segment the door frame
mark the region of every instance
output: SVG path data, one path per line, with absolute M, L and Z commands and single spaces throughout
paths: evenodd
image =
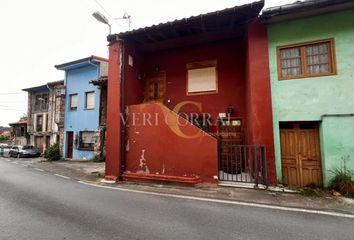
M 73 148 L 74 140 L 74 132 L 72 131 L 67 131 L 66 134 L 66 158 L 72 159 L 73 157 L 73 152 L 74 146 Z M 71 141 L 71 145 L 69 139 L 71 138 L 72 139 Z M 70 155 L 69 153 L 70 150 Z
M 39 151 L 39 152 L 43 153 L 44 149 L 44 136 L 34 136 L 34 145 Z M 40 140 L 40 141 L 39 145 L 38 142 L 36 141 Z
M 163 102 L 164 99 L 166 95 L 166 72 L 164 71 L 159 71 L 147 75 L 146 80 L 145 78 L 144 95 L 144 102 L 150 102 L 154 101 L 159 102 Z M 157 98 L 150 98 L 149 94 L 150 82 L 155 79 L 162 80 L 162 95 Z
M 320 177 L 319 186 L 323 186 L 323 178 L 322 157 L 321 144 L 320 125 L 321 121 L 279 121 L 279 139 L 280 159 L 282 175 L 282 180 L 284 184 L 284 166 L 282 150 L 282 146 L 281 131 L 284 130 L 293 130 L 295 133 L 295 141 L 294 145 L 295 159 L 296 163 L 295 163 L 297 170 L 296 169 L 297 181 L 298 185 L 294 187 L 305 187 L 304 180 L 303 169 L 303 165 L 304 157 L 301 153 L 300 144 L 301 131 L 306 130 L 306 128 L 301 129 L 300 126 L 302 124 L 315 124 L 315 128 L 318 147 L 318 157 L 319 171 Z M 286 129 L 286 128 L 281 129 L 281 124 L 292 124 L 293 128 Z M 312 128 L 307 128 L 309 130 Z

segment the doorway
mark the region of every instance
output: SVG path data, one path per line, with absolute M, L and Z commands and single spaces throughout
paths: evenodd
M 67 149 L 66 158 L 72 159 L 73 155 L 73 132 L 71 131 L 69 132 L 67 132 L 67 147 L 66 147 Z
M 35 136 L 35 146 L 39 151 L 41 154 L 43 151 L 43 137 L 41 136 Z
M 46 142 L 46 149 L 50 148 L 50 136 L 46 136 L 45 140 Z
M 320 149 L 319 130 L 319 126 L 318 122 L 281 122 L 280 127 L 281 161 L 282 165 L 283 183 L 288 186 L 302 187 L 309 186 L 322 186 L 322 173 Z

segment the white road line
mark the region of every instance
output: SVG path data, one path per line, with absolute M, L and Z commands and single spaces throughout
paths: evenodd
M 35 170 L 39 171 L 44 172 L 44 170 L 39 168 L 32 168 Z
M 53 174 L 56 176 L 66 179 L 70 179 L 70 177 L 65 176 L 58 174 Z
M 25 167 L 28 167 L 28 165 L 24 164 L 19 164 Z
M 18 165 L 20 163 L 16 162 L 11 162 Z
M 198 197 L 188 196 L 173 194 L 162 193 L 150 192 L 138 190 L 134 190 L 115 187 L 106 186 L 98 185 L 81 181 L 77 181 L 79 183 L 91 186 L 109 189 L 128 192 L 139 193 L 150 195 L 161 196 L 184 199 L 201 201 L 208 202 L 220 203 L 236 205 L 242 206 L 246 206 L 262 208 L 269 209 L 286 211 L 293 212 L 307 213 L 323 215 L 330 216 L 341 217 L 354 219 L 354 215 L 341 213 L 323 211 L 321 210 L 315 210 L 299 208 L 295 208 L 278 206 L 264 204 L 252 203 L 237 201 L 221 200 L 217 199 L 213 199 Z

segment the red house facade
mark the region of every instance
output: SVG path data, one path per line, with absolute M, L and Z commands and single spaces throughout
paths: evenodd
M 270 87 L 266 26 L 259 23 L 257 17 L 265 2 L 261 1 L 249 4 L 193 17 L 108 36 L 109 46 L 109 62 L 107 112 L 106 179 L 145 180 L 155 180 L 191 183 L 215 184 L 222 181 L 271 184 L 275 184 L 275 171 Z

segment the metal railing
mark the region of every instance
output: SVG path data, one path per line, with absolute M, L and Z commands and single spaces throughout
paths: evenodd
M 266 154 L 266 150 L 265 146 L 259 145 L 234 145 L 226 144 L 221 142 L 219 145 L 219 150 L 218 154 L 219 160 L 219 177 L 218 175 L 220 181 L 226 181 L 248 183 L 253 183 L 256 185 L 261 184 L 268 185 L 267 175 Z

